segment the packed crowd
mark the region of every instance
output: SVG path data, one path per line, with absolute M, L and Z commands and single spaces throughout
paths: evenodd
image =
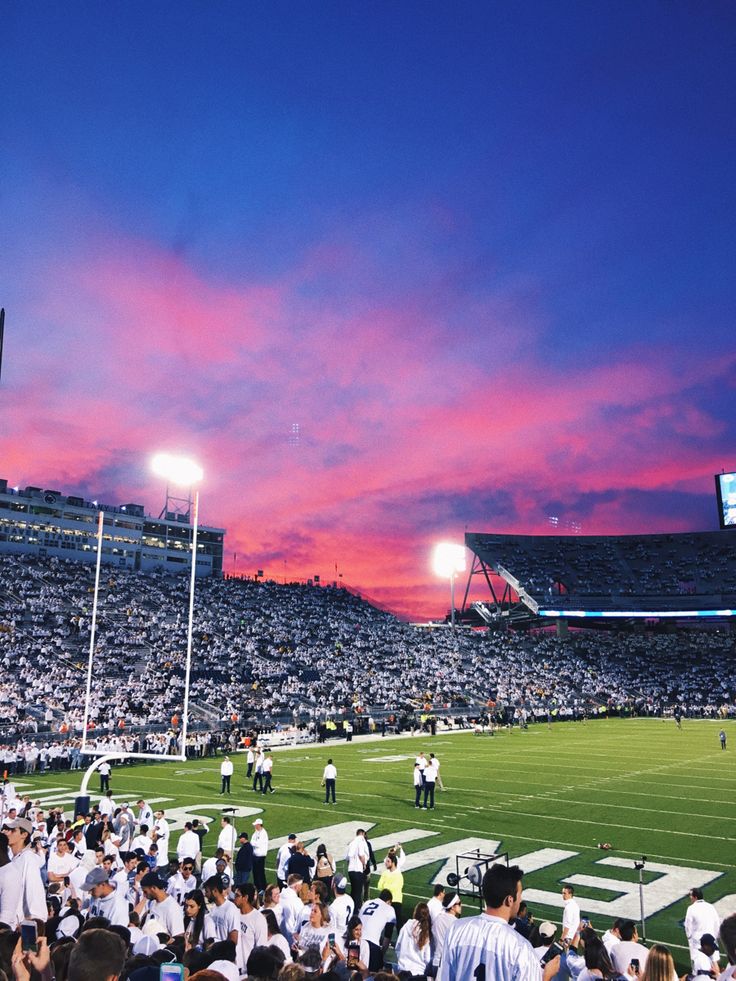
M 204 580 L 197 584 L 190 704 L 211 722 L 271 718 L 306 725 L 337 718 L 364 718 L 375 709 L 405 717 L 430 706 L 468 715 L 491 702 L 499 712 L 525 710 L 531 718 L 590 713 L 597 707 L 659 714 L 676 706 L 684 714 L 714 715 L 733 710 L 736 687 L 730 635 L 712 632 L 664 635 L 576 632 L 565 642 L 544 632 L 524 634 L 430 631 L 407 625 L 343 589 L 232 580 Z M 75 766 L 74 743 L 82 734 L 94 571 L 77 563 L 4 556 L 0 560 L 0 730 L 8 735 L 0 752 L 23 736 L 40 767 L 46 754 L 52 768 L 60 758 Z M 119 740 L 138 725 L 149 729 L 145 751 L 168 752 L 173 744 L 169 726 L 182 709 L 186 644 L 186 584 L 182 578 L 105 571 L 101 588 L 88 729 L 96 739 L 113 732 Z M 42 737 L 48 731 L 67 735 L 70 745 L 58 750 Z
M 415 904 L 405 903 L 403 868 L 407 859 L 400 844 L 390 848 L 379 862 L 364 829 L 358 829 L 343 855 L 335 856 L 323 841 L 313 853 L 292 833 L 276 851 L 261 818 L 256 818 L 249 834 L 224 812 L 215 830 L 193 818 L 175 840 L 164 810 L 153 811 L 145 800 L 117 803 L 108 788 L 90 814 L 66 814 L 58 807 L 45 814 L 38 802 L 17 796 L 12 784 L 6 784 L 0 835 L 0 981 L 160 981 L 163 965 L 194 981 L 301 981 L 308 975 L 331 981 L 422 981 L 436 977 L 441 981 L 568 981 L 614 980 L 673 981 L 678 976 L 668 948 L 642 944 L 633 921 L 620 919 L 597 931 L 585 916 L 571 886 L 562 888 L 562 926 L 546 921 L 537 924 L 522 898 L 522 869 L 499 864 L 486 868 L 479 886 L 486 912 L 463 918 L 463 896 L 449 885 L 435 885 L 431 896 Z M 716 909 L 694 888 L 684 924 L 693 978 L 719 977 L 724 981 L 736 975 L 736 914 L 721 922 Z M 730 965 L 720 965 L 719 937 Z M 102 787 L 108 784 L 101 767 Z
M 580 536 L 472 535 L 473 544 L 494 568 L 499 564 L 512 573 L 528 592 L 542 602 L 556 593 L 559 601 L 559 584 L 564 585 L 564 592 L 578 597 L 611 595 L 636 596 L 720 595 L 736 593 L 736 559 L 729 537 L 717 531 L 704 533 L 586 537 Z

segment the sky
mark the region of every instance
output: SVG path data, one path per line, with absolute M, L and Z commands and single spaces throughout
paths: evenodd
M 226 572 L 343 581 L 407 617 L 444 616 L 449 588 L 431 573 L 434 542 L 463 540 L 464 531 L 551 533 L 550 515 L 589 534 L 706 530 L 717 527 L 713 474 L 736 469 L 736 226 L 735 5 L 715 0 L 554 0 L 517 4 L 461 2 L 201 2 L 20 3 L 2 0 L 3 78 L 0 100 L 0 303 L 7 311 L 0 396 L 0 477 L 116 503 L 135 501 L 158 514 L 165 493 L 148 464 L 154 451 L 186 452 L 202 463 L 201 520 L 226 529 Z

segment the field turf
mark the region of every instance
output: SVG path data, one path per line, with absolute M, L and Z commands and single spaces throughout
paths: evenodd
M 682 926 L 690 886 L 703 885 L 706 900 L 721 904 L 721 912 L 736 911 L 736 770 L 736 723 L 725 723 L 729 746 L 722 752 L 717 736 L 722 723 L 686 720 L 680 732 L 672 721 L 641 719 L 536 725 L 488 737 L 466 732 L 301 746 L 274 752 L 274 794 L 262 798 L 245 785 L 245 754 L 237 753 L 232 797 L 218 797 L 220 759 L 114 767 L 111 785 L 117 802 L 145 797 L 175 818 L 171 853 L 185 816 L 218 817 L 223 806 L 238 808 L 237 828 L 251 832 L 254 816 L 261 813 L 273 844 L 292 831 L 315 841 L 322 836 L 337 860 L 343 860 L 345 843 L 358 825 L 370 827 L 379 861 L 390 844 L 405 838 L 410 867 L 417 852 L 422 864 L 405 872 L 405 909 L 431 894 L 431 881 L 440 872 L 456 871 L 455 854 L 470 847 L 508 852 L 512 860 L 526 856 L 525 895 L 537 920 L 561 921 L 560 885 L 571 877 L 583 912 L 602 933 L 615 916 L 639 911 L 638 875 L 633 861 L 647 855 L 644 873 L 647 941 L 668 942 L 682 968 L 688 960 Z M 413 759 L 419 750 L 437 753 L 446 790 L 437 792 L 435 811 L 415 810 L 412 782 Z M 83 772 L 17 778 L 18 789 L 50 803 L 72 801 Z M 337 806 L 326 806 L 319 779 L 328 756 L 338 768 Z M 204 854 L 213 852 L 220 821 L 216 821 Z M 96 802 L 99 782 L 95 774 L 90 785 Z M 469 897 L 463 906 L 466 914 L 477 911 Z M 611 842 L 611 851 L 599 850 L 599 842 Z M 440 854 L 452 859 L 444 869 Z

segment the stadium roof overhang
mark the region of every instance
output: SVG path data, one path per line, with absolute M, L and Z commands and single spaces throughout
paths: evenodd
M 617 590 L 614 583 L 610 593 L 603 595 L 587 595 L 568 591 L 559 583 L 559 592 L 541 591 L 519 578 L 500 558 L 509 552 L 503 546 L 525 537 L 466 533 L 465 544 L 473 555 L 462 608 L 465 613 L 473 576 L 483 576 L 489 588 L 491 603 L 472 603 L 473 612 L 480 615 L 489 626 L 505 618 L 522 621 L 537 620 L 543 621 L 566 620 L 594 623 L 657 620 L 690 622 L 728 620 L 736 616 L 736 596 L 731 589 L 709 595 L 697 594 L 691 595 L 659 594 L 637 595 L 623 589 Z M 553 546 L 558 536 L 539 536 L 546 547 Z M 589 539 L 592 545 L 606 540 Z M 644 544 L 648 536 L 638 536 Z M 544 564 L 540 558 L 540 573 Z M 707 532 L 703 538 L 712 537 Z

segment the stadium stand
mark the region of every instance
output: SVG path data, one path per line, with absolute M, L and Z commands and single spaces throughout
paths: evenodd
M 208 578 L 197 585 L 191 704 L 202 729 L 216 729 L 236 719 L 245 726 L 316 725 L 327 719 L 393 717 L 408 720 L 427 706 L 455 717 L 478 716 L 492 704 L 500 717 L 513 719 L 523 709 L 531 718 L 572 717 L 601 711 L 663 713 L 677 704 L 684 713 L 713 715 L 732 709 L 736 690 L 736 670 L 730 657 L 732 636 L 721 632 L 642 635 L 574 632 L 566 643 L 544 631 L 520 633 L 424 631 L 376 609 L 344 589 Z M 0 558 L 0 660 L 3 670 L 0 729 L 7 744 L 63 732 L 73 744 L 81 736 L 94 570 L 70 561 L 14 556 Z M 186 626 L 186 582 L 162 574 L 144 575 L 118 570 L 105 573 L 101 596 L 90 715 L 97 739 L 146 729 L 149 751 L 165 751 L 171 745 L 170 720 L 182 707 Z M 60 765 L 74 765 L 70 748 Z
M 522 601 L 536 614 L 540 608 L 553 606 L 558 609 L 607 611 L 638 610 L 687 611 L 733 609 L 736 605 L 736 551 L 733 539 L 721 531 L 683 534 L 604 536 L 534 536 L 468 533 L 464 540 L 476 559 L 471 574 L 492 573 L 499 576 L 512 587 Z

